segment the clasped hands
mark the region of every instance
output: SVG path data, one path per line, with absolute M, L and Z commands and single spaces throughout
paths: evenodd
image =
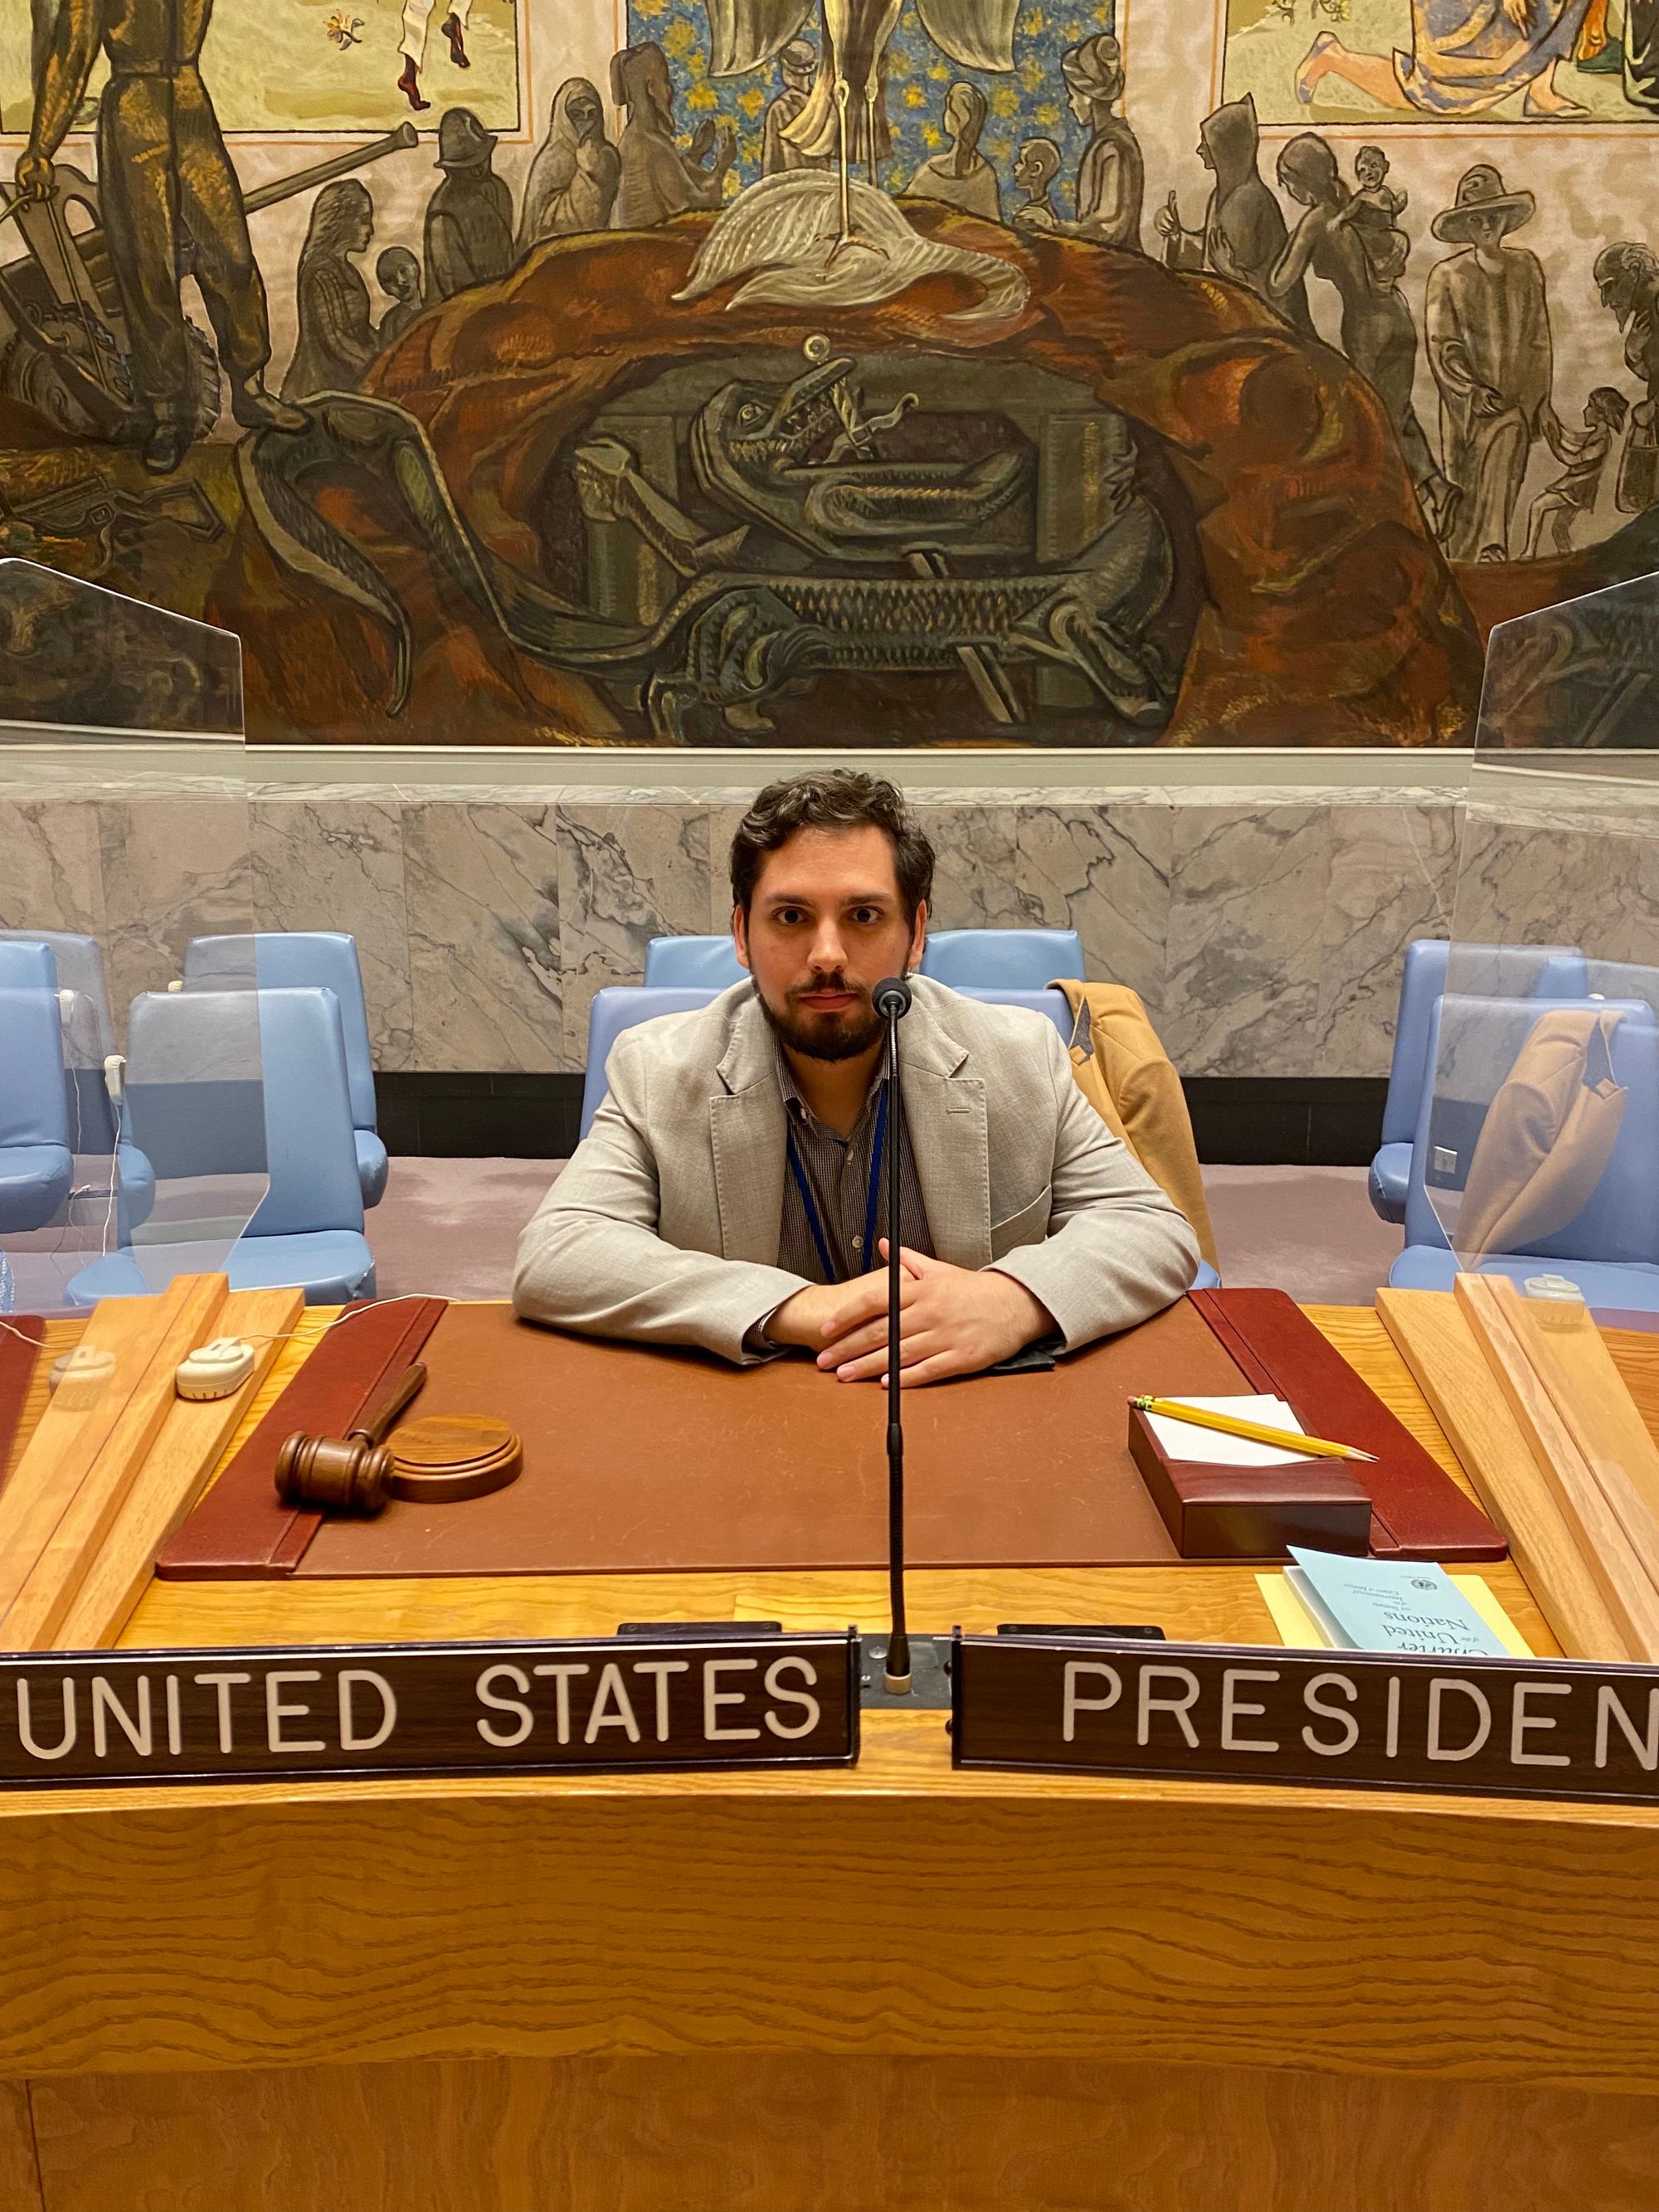
M 982 1371 L 1055 1328 L 1048 1310 L 1022 1284 L 995 1269 L 967 1270 L 901 1247 L 902 1386 L 908 1387 Z M 771 1342 L 814 1350 L 818 1367 L 846 1382 L 885 1377 L 888 1363 L 888 1279 L 885 1267 L 844 1283 L 809 1286 L 785 1301 L 765 1324 Z

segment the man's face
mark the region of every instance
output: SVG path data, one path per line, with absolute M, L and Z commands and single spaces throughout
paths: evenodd
M 1471 243 L 1478 249 L 1489 252 L 1495 251 L 1502 246 L 1505 234 L 1504 216 L 1500 213 L 1477 213 L 1468 217 L 1468 230 Z
M 732 929 L 738 957 L 751 972 L 769 1019 L 785 1043 L 807 1057 L 833 1060 L 854 1057 L 878 1042 L 884 1026 L 871 1001 L 874 985 L 918 961 L 925 938 L 927 908 L 919 908 L 914 925 L 908 920 L 896 881 L 891 843 L 881 829 L 867 826 L 845 830 L 801 830 L 763 860 L 747 918 L 734 909 Z

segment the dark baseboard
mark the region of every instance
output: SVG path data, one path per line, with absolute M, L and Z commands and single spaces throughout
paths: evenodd
M 577 1141 L 584 1078 L 568 1073 L 387 1073 L 376 1076 L 380 1133 L 390 1153 L 398 1156 L 557 1158 L 568 1157 Z M 1200 1161 L 1214 1164 L 1368 1165 L 1379 1144 L 1387 1079 L 1201 1077 L 1186 1079 L 1184 1086 Z
M 1261 1078 L 1201 1077 L 1182 1082 L 1201 1164 L 1368 1166 L 1380 1144 L 1387 1078 Z
M 439 1158 L 565 1158 L 574 1151 L 578 1139 L 584 1079 L 580 1073 L 376 1073 L 378 1130 L 391 1155 Z

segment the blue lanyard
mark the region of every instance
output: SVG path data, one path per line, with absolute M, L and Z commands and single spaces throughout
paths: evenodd
M 843 1280 L 831 1256 L 823 1226 L 792 1127 L 787 1132 L 787 1154 L 826 1282 Z M 884 1080 L 880 1093 L 872 1154 L 860 1256 L 866 1267 L 872 1265 L 872 1254 L 884 1152 L 889 1088 Z

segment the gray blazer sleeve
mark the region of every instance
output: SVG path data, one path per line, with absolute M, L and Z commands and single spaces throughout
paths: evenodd
M 1183 1215 L 1097 1113 L 1075 1083 L 1065 1046 L 1045 1020 L 1048 1069 L 1055 1091 L 1058 1117 L 1049 1230 L 1044 1240 L 1017 1247 L 995 1258 L 991 1265 L 1024 1285 L 1051 1312 L 1069 1350 L 1130 1327 L 1169 1306 L 1191 1286 L 1200 1258 L 1195 1235 Z
M 612 1050 L 609 1064 L 611 1088 L 590 1131 L 520 1237 L 513 1304 L 520 1316 L 585 1334 L 702 1347 L 741 1364 L 758 1356 L 744 1346 L 746 1334 L 807 1282 L 786 1270 L 677 1248 L 659 1237 L 659 1190 L 657 1164 L 642 1129 L 647 1064 L 625 1032 Z

